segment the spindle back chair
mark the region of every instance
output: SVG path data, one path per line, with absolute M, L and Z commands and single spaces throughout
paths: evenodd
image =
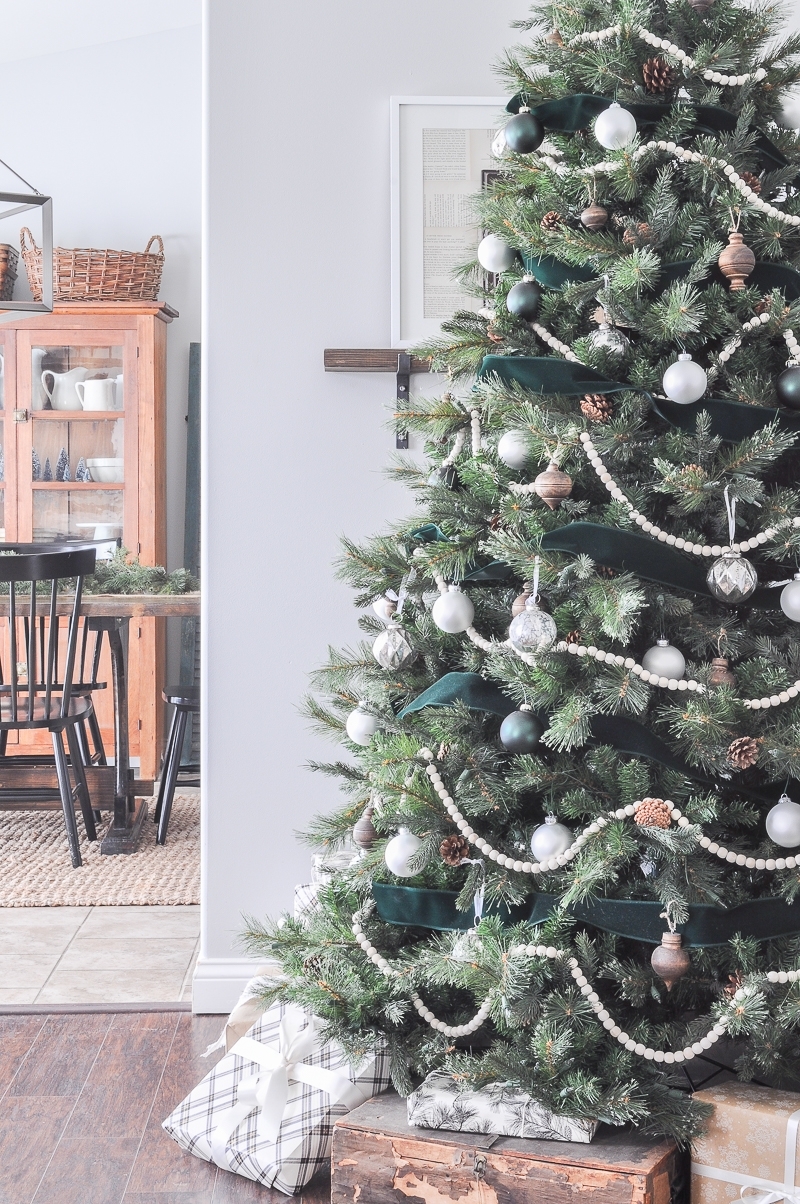
M 0 735 L 27 729 L 45 729 L 51 732 L 58 788 L 0 788 L 0 809 L 5 801 L 17 805 L 60 798 L 73 867 L 82 865 L 74 806 L 78 800 L 89 840 L 97 839 L 78 728 L 93 715 L 91 691 L 84 689 L 83 672 L 78 673 L 79 686 L 76 690 L 76 659 L 79 637 L 81 641 L 81 661 L 85 663 L 89 620 L 80 613 L 84 577 L 95 570 L 96 548 L 83 546 L 69 550 L 29 544 L 23 552 L 9 544 L 0 550 L 0 583 L 8 584 L 8 612 L 0 621 L 3 639 L 0 645 Z M 66 633 L 59 618 L 60 583 L 75 580 Z M 63 741 L 66 735 L 75 786 L 73 791 Z M 16 758 L 6 757 L 5 763 L 12 763 Z

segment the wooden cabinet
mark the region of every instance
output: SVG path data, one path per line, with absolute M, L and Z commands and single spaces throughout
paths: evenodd
M 177 312 L 162 303 L 119 302 L 98 304 L 74 303 L 57 305 L 53 313 L 0 324 L 0 405 L 0 541 L 47 542 L 56 539 L 121 537 L 125 547 L 146 565 L 166 564 L 165 479 L 165 399 L 167 326 Z M 146 618 L 131 622 L 129 649 L 129 700 L 131 754 L 140 758 L 142 778 L 157 775 L 163 740 L 163 705 L 161 700 L 165 655 L 164 619 Z M 113 750 L 113 721 L 109 691 L 96 694 L 96 705 L 107 750 Z M 37 733 L 20 733 L 19 752 L 36 743 Z M 101 666 L 101 674 L 110 674 L 108 663 Z

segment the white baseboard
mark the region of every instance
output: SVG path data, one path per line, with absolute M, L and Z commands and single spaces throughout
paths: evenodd
M 211 1014 L 228 1015 L 236 1004 L 248 981 L 258 973 L 264 974 L 271 971 L 262 960 L 242 958 L 205 958 L 201 956 L 197 962 L 192 981 L 192 1012 L 196 1014 Z

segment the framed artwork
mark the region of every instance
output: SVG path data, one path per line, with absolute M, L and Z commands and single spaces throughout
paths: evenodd
M 392 247 L 391 278 L 391 334 L 393 347 L 404 348 L 438 332 L 441 323 L 459 309 L 479 309 L 481 301 L 461 292 L 453 270 L 473 258 L 481 235 L 469 200 L 498 172 L 498 164 L 492 153 L 492 143 L 503 121 L 504 97 L 391 97 L 391 225 Z

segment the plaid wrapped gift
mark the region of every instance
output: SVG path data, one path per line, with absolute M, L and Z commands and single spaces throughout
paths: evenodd
M 304 1186 L 329 1160 L 334 1120 L 389 1086 L 389 1060 L 386 1048 L 378 1043 L 355 1071 L 351 1068 L 341 1047 L 333 1041 L 320 1044 L 314 1017 L 292 1004 L 277 1003 L 270 1007 L 163 1123 L 164 1129 L 183 1149 L 232 1172 L 291 1195 Z
M 297 884 L 294 889 L 293 913 L 294 919 L 305 924 L 312 914 L 319 909 L 318 895 L 319 885 L 312 883 L 307 884 Z
M 407 1099 L 408 1124 L 417 1127 L 560 1141 L 590 1143 L 598 1127 L 599 1122 L 556 1115 L 528 1094 L 503 1083 L 490 1084 L 480 1090 L 464 1090 L 454 1077 L 444 1072 L 432 1072 Z

